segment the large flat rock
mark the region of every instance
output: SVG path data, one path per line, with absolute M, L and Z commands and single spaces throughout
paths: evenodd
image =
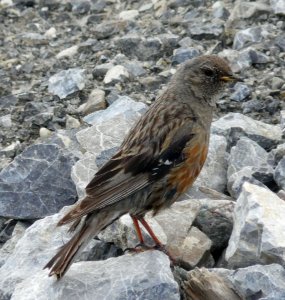
M 149 251 L 142 253 L 133 255 L 131 254 L 122 256 L 118 258 L 113 258 L 99 262 L 81 262 L 73 264 L 66 276 L 59 281 L 48 276 L 46 271 L 41 271 L 28 278 L 17 286 L 11 300 L 32 300 L 36 299 L 45 300 L 74 300 L 83 299 L 88 300 L 101 299 L 120 300 L 124 299 L 133 300 L 137 299 L 148 300 L 176 300 L 180 299 L 179 290 L 178 285 L 174 279 L 170 267 L 170 261 L 166 255 L 158 251 Z
M 71 177 L 71 168 L 78 159 L 70 152 L 54 144 L 37 144 L 29 147 L 19 155 L 5 168 L 0 172 L 0 216 L 16 219 L 38 219 L 56 213 L 64 206 L 72 204 L 76 201 L 77 197 L 76 189 Z

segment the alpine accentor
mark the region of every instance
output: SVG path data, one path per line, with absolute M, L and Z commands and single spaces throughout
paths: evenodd
M 95 175 L 91 182 L 86 187 L 87 196 L 59 221 L 58 226 L 73 222 L 71 228 L 75 229 L 80 224 L 80 220 L 84 219 L 78 231 L 74 235 L 47 264 L 46 268 L 51 268 L 50 275 L 56 274 L 58 278 L 62 277 L 78 254 L 94 236 L 124 214 L 129 213 L 133 220 L 140 243 L 144 243 L 139 223 L 149 232 L 157 246 L 162 245 L 144 219 L 144 215 L 151 210 L 156 214 L 162 209 L 169 207 L 183 193 L 191 186 L 199 174 L 206 159 L 208 150 L 210 127 L 216 98 L 224 88 L 226 82 L 237 80 L 233 75 L 231 70 L 226 61 L 216 56 L 207 55 L 194 58 L 181 65 L 163 93 L 154 103 L 146 113 L 131 130 L 118 151 Z

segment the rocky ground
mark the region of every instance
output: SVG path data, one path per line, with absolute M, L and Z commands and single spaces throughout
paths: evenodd
M 285 142 L 284 138 L 285 120 L 285 2 L 281 0 L 246 1 L 158 0 L 140 1 L 96 0 L 0 0 L 0 7 L 0 193 L 0 299 L 136 299 L 285 299 Z M 148 219 L 155 231 L 179 264 L 171 267 L 167 256 L 156 250 L 133 255 L 122 251 L 138 243 L 129 216 L 122 217 L 93 240 L 60 283 L 49 277 L 42 268 L 59 247 L 68 240 L 67 227 L 56 228 L 56 222 L 76 200 L 84 195 L 84 188 L 98 168 L 113 154 L 132 125 L 142 115 L 183 61 L 205 53 L 219 55 L 229 60 L 232 70 L 245 80 L 230 87 L 219 100 L 211 134 L 209 155 L 203 171 L 192 189 L 170 209 L 153 218 Z

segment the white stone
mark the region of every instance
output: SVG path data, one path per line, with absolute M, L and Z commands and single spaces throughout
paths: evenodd
M 119 17 L 121 19 L 127 21 L 136 19 L 139 15 L 139 11 L 137 10 L 128 10 L 120 12 Z
M 275 194 L 269 190 L 246 182 L 236 204 L 234 214 L 234 225 L 233 230 L 225 256 L 225 260 L 230 267 L 244 267 L 255 264 L 264 264 L 277 263 L 285 265 L 285 224 L 284 220 L 285 210 L 285 202 Z
M 67 57 L 73 57 L 78 51 L 78 47 L 79 46 L 75 45 L 73 46 L 72 46 L 61 51 L 56 55 L 56 58 L 59 59 Z
M 83 114 L 86 115 L 87 115 L 94 112 L 94 111 L 101 110 L 106 108 L 105 93 L 103 90 L 99 89 L 93 89 L 90 94 L 89 93 L 88 99 L 82 110 Z
M 44 127 L 41 127 L 39 131 L 39 134 L 42 139 L 45 139 L 51 136 L 52 134 L 52 132 L 48 129 Z
M 115 83 L 124 81 L 130 77 L 128 70 L 123 66 L 121 65 L 117 65 L 113 67 L 106 73 L 106 74 L 104 78 L 104 83 L 107 84 L 113 84 Z
M 57 34 L 56 28 L 54 27 L 49 28 L 46 32 L 45 31 L 44 37 L 51 39 L 52 39 L 56 38 Z
M 226 137 L 230 134 L 233 129 L 239 130 L 241 136 L 246 136 L 250 138 L 255 141 L 264 148 L 269 144 L 274 143 L 278 143 L 282 138 L 282 132 L 280 126 L 273 125 L 267 124 L 263 122 L 252 119 L 239 113 L 230 113 L 212 123 L 211 133 L 227 136 Z
M 75 118 L 69 115 L 67 115 L 66 118 L 66 129 L 68 129 L 79 128 L 81 125 L 79 121 L 80 120 L 78 120 Z
M 142 253 L 125 255 L 117 258 L 113 258 L 103 261 L 98 261 L 82 262 L 73 264 L 68 272 L 59 282 L 54 278 L 49 278 L 46 271 L 40 271 L 30 276 L 22 283 L 18 284 L 11 300 L 75 300 L 82 299 L 86 300 L 105 299 L 115 300 L 126 299 L 146 299 L 150 300 L 159 299 L 176 300 L 180 299 L 178 283 L 174 280 L 170 267 L 170 263 L 168 257 L 164 254 L 158 251 L 149 251 Z

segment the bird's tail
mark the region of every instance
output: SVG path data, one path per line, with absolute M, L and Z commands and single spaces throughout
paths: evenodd
M 44 268 L 49 268 L 50 270 L 49 276 L 56 275 L 59 280 L 64 275 L 71 265 L 72 263 L 84 248 L 90 240 L 106 227 L 113 222 L 123 214 L 117 211 L 105 211 L 98 213 L 94 213 L 87 215 L 86 219 L 85 219 L 83 224 L 77 233 L 64 245 L 60 249 L 57 253 L 47 264 Z

